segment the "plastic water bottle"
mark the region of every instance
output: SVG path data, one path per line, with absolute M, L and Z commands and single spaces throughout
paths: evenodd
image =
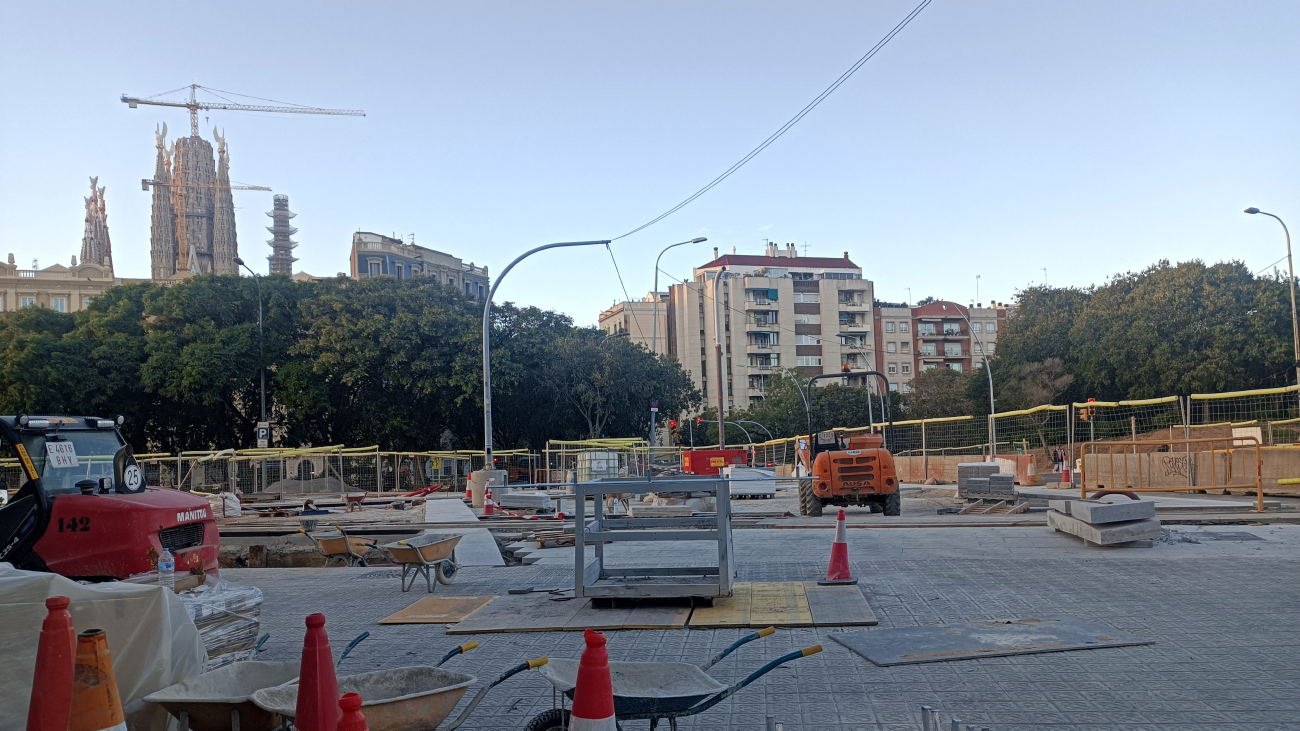
M 165 548 L 158 562 L 159 585 L 175 590 L 175 560 L 173 554 Z

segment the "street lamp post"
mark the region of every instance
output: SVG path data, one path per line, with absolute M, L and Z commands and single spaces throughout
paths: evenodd
M 482 362 L 483 374 L 484 444 L 485 457 L 484 470 L 492 470 L 494 465 L 492 450 L 493 445 L 491 409 L 490 328 L 490 309 L 495 292 L 504 278 L 519 262 L 535 253 L 552 248 L 598 245 L 608 245 L 610 240 L 566 242 L 548 244 L 534 248 L 515 258 L 499 275 L 488 291 L 484 305 L 482 321 Z
M 651 350 L 652 354 L 657 354 L 657 320 L 659 300 L 658 280 L 659 270 L 659 263 L 661 256 L 670 249 L 681 245 L 698 243 L 707 241 L 707 237 L 699 237 L 688 241 L 681 242 L 667 246 L 660 252 L 656 259 L 654 274 L 654 287 L 653 291 L 654 303 L 652 330 L 652 337 Z
M 1286 237 L 1288 269 L 1293 325 L 1293 350 L 1296 361 L 1297 383 L 1300 384 L 1300 319 L 1297 315 L 1297 302 L 1295 277 L 1293 267 L 1289 231 L 1281 218 L 1273 214 L 1262 211 L 1254 206 L 1243 211 L 1248 214 L 1261 214 L 1274 218 L 1282 225 Z
M 767 434 L 769 442 L 775 438 L 766 427 L 760 423 L 755 421 L 749 420 L 738 420 L 734 423 L 741 424 L 739 423 L 751 424 L 755 425 L 762 429 Z
M 234 262 L 248 270 L 255 280 L 257 286 L 258 296 L 259 355 L 260 363 L 260 375 L 261 419 L 262 423 L 267 421 L 266 404 L 265 360 L 264 349 L 263 313 L 262 295 L 260 285 L 260 278 L 241 258 L 235 257 Z
M 725 432 L 724 407 L 725 389 L 723 385 L 724 365 L 724 326 L 722 285 L 729 274 L 724 267 L 714 278 L 714 292 L 716 319 L 715 323 L 717 344 L 717 376 L 718 410 L 717 419 L 719 435 L 719 449 L 725 448 Z
M 968 317 L 955 302 L 945 301 L 941 303 L 943 310 L 947 311 L 947 305 L 951 303 L 958 313 L 967 324 L 972 335 L 979 346 L 984 358 L 984 367 L 989 384 L 990 416 L 989 424 L 990 430 L 990 457 L 996 456 L 996 421 L 993 417 L 995 413 L 995 406 L 994 389 L 988 351 L 975 331 Z

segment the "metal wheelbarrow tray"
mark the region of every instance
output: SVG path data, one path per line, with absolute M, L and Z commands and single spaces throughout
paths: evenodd
M 417 576 L 422 576 L 426 579 L 427 591 L 431 593 L 434 589 L 431 574 L 443 585 L 452 583 L 458 568 L 454 556 L 454 550 L 464 535 L 458 534 L 426 533 L 414 537 L 385 544 L 382 546 L 394 560 L 402 565 L 402 592 L 408 591 L 412 587 Z
M 293 680 L 299 676 L 299 662 L 273 662 L 245 661 L 234 663 L 200 675 L 192 681 L 173 685 L 145 696 L 144 700 L 161 705 L 173 716 L 181 721 L 181 728 L 196 731 L 230 731 L 236 727 L 241 731 L 271 731 L 282 723 L 280 716 L 259 707 L 249 699 L 258 690 L 277 686 Z
M 416 666 L 338 677 L 339 694 L 358 692 L 363 698 L 362 710 L 370 731 L 429 731 L 443 721 L 451 712 L 476 678 L 472 676 L 428 666 Z M 276 687 L 259 690 L 252 695 L 253 702 L 262 709 L 292 720 L 296 711 L 298 686 L 292 682 Z

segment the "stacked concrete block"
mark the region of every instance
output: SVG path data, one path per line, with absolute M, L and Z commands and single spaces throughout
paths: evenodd
M 978 463 L 962 463 L 958 465 L 958 497 L 965 498 L 969 493 L 968 484 L 971 479 L 985 479 L 997 474 L 1000 468 L 993 462 L 980 462 Z M 987 495 L 987 483 L 981 483 L 985 488 L 984 492 L 978 494 L 979 498 Z
M 988 476 L 990 493 L 1001 495 L 1015 495 L 1014 475 L 1010 474 L 996 473 Z
M 1155 516 L 1155 502 L 1149 500 L 1108 502 L 1097 500 L 1051 500 L 1049 504 L 1048 525 L 1056 530 L 1072 534 L 1091 544 L 1108 546 L 1151 547 L 1153 540 L 1160 536 L 1160 522 Z
M 978 497 L 987 496 L 990 492 L 990 479 L 987 477 L 970 477 L 965 480 L 965 493 L 967 496 Z

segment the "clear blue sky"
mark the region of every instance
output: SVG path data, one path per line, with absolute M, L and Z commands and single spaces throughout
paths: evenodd
M 346 271 L 350 236 L 357 229 L 404 235 L 498 271 L 517 253 L 544 242 L 616 237 L 672 206 L 732 164 L 819 93 L 915 5 L 892 0 L 870 3 L 219 3 L 6 3 L 0 10 L 0 254 L 47 266 L 78 253 L 88 175 L 105 185 L 118 275 L 148 277 L 149 199 L 138 181 L 153 174 L 153 127 L 164 120 L 174 136 L 188 132 L 185 110 L 127 109 L 119 94 L 150 95 L 191 83 L 294 103 L 366 109 L 366 119 L 211 112 L 202 134 L 221 124 L 232 149 L 232 178 L 287 194 L 297 216 L 300 268 L 318 275 Z M 1240 213 L 1253 204 L 1300 223 L 1297 169 L 1300 4 L 1292 2 L 935 2 L 897 39 L 792 131 L 717 189 L 669 219 L 614 246 L 630 295 L 650 290 L 654 257 L 661 246 L 702 234 L 711 241 L 667 254 L 664 269 L 684 278 L 717 247 L 758 254 L 764 239 L 805 244 L 812 255 L 851 254 L 884 300 L 930 295 L 970 302 L 981 275 L 980 300 L 1011 300 L 1019 287 L 1042 282 L 1085 286 L 1162 259 L 1240 259 L 1259 270 L 1286 253 L 1276 222 Z M 587 324 L 622 293 L 603 249 L 540 254 L 513 271 L 497 297 L 557 309 Z M 236 192 L 241 255 L 264 271 L 270 193 Z

